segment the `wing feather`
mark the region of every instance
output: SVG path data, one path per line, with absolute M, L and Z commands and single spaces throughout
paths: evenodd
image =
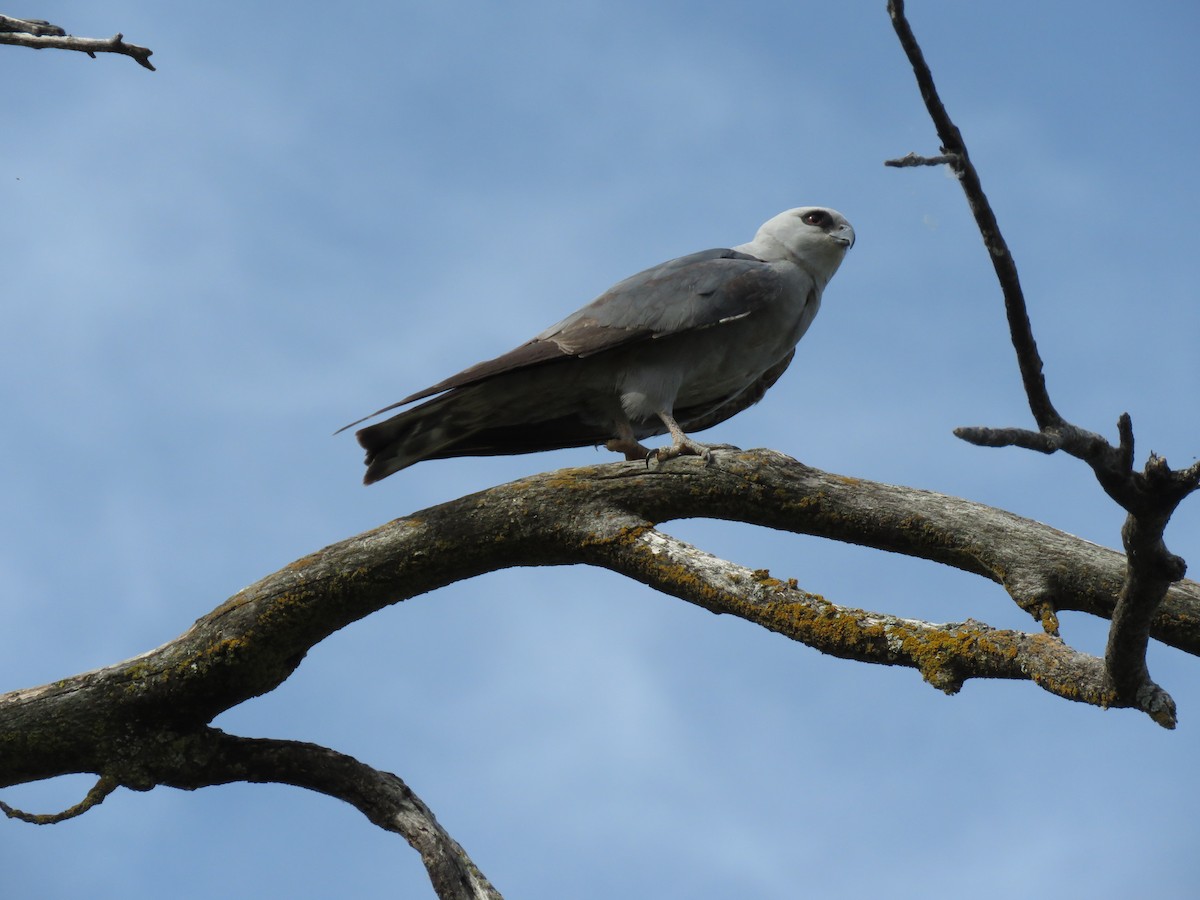
M 719 248 L 686 255 L 655 266 L 619 282 L 595 300 L 526 343 L 498 357 L 477 364 L 343 427 L 340 432 L 385 412 L 440 393 L 478 383 L 503 374 L 570 359 L 583 358 L 621 348 L 640 341 L 662 338 L 743 318 L 777 297 L 781 289 L 778 277 L 770 264 L 756 257 L 731 249 Z

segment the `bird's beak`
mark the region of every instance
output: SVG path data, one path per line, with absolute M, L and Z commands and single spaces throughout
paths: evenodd
M 848 224 L 843 224 L 830 233 L 830 237 L 837 243 L 848 249 L 852 247 L 855 241 L 855 234 L 853 228 Z

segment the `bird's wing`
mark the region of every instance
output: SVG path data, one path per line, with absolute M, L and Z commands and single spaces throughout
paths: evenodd
M 517 348 L 497 358 L 477 364 L 344 427 L 352 427 L 379 414 L 438 393 L 475 384 L 501 374 L 571 358 L 583 358 L 645 340 L 661 338 L 745 317 L 778 297 L 783 288 L 774 269 L 759 258 L 732 249 L 712 249 L 671 260 L 624 279 L 583 308 Z
M 400 402 L 405 403 L 458 387 L 462 387 L 513 370 L 570 357 L 583 358 L 647 339 L 662 337 L 715 324 L 745 315 L 772 299 L 778 289 L 772 267 L 755 257 L 729 249 L 715 249 L 692 254 L 660 264 L 623 280 L 583 308 L 521 346 L 497 358 L 475 365 Z

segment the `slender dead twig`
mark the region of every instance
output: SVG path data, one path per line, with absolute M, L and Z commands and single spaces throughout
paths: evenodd
M 905 16 L 903 0 L 890 0 L 888 9 L 899 40 L 912 65 L 921 94 L 941 142 L 941 153 L 959 177 L 1002 288 L 1010 330 L 1029 404 L 1035 420 L 1041 428 L 1051 427 L 1062 422 L 1050 399 L 1043 374 L 1043 366 L 1034 338 L 1015 262 L 984 192 L 978 173 L 971 160 L 960 131 L 950 118 L 937 92 L 929 66 Z
M 903 157 L 884 161 L 884 166 L 899 168 L 927 166 L 935 166 L 947 164 L 957 168 L 960 161 L 956 155 L 950 154 L 943 154 L 930 157 L 923 156 L 910 152 Z
M 118 781 L 108 776 L 101 776 L 82 801 L 59 813 L 51 814 L 32 814 L 13 807 L 0 800 L 0 810 L 8 817 L 31 824 L 56 824 L 80 816 L 100 804 L 120 786 Z

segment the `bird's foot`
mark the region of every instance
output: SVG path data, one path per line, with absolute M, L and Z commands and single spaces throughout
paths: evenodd
M 626 461 L 635 461 L 647 459 L 654 452 L 642 445 L 631 436 L 627 438 L 613 438 L 606 442 L 606 449 L 624 454 Z
M 721 450 L 739 450 L 740 448 L 727 444 L 703 444 L 683 435 L 682 439 L 675 439 L 670 446 L 656 449 L 648 452 L 645 458 L 648 467 L 652 458 L 660 464 L 683 455 L 698 455 L 707 465 L 712 458 L 714 451 Z

